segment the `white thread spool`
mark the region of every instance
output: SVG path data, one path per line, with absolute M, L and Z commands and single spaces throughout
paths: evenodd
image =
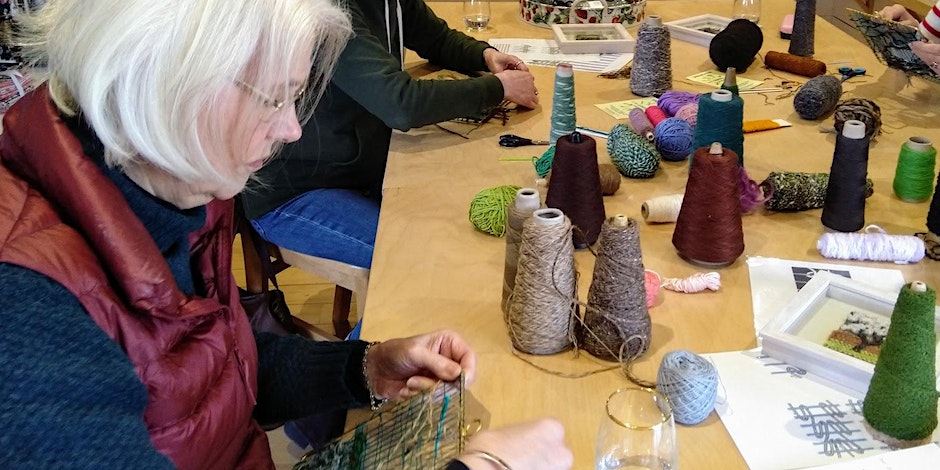
M 641 207 L 641 213 L 644 219 L 648 223 L 675 223 L 678 217 L 684 196 L 684 194 L 675 194 L 652 198 L 644 202 Z

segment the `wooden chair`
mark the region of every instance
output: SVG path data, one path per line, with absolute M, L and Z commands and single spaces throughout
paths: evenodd
M 292 266 L 335 284 L 332 312 L 333 335 L 295 317 L 295 322 L 308 329 L 316 336 L 324 336 L 328 339 L 345 338 L 352 329 L 349 319 L 353 292 L 356 294 L 358 319 L 362 320 L 370 271 L 371 270 L 329 259 L 312 256 L 282 248 L 265 241 L 275 274 L 279 273 Z M 245 217 L 240 202 L 236 197 L 235 218 L 236 232 L 240 234 L 244 261 L 246 280 L 246 289 L 250 292 L 260 292 L 266 280 L 263 275 L 261 260 L 255 247 L 255 240 L 262 240 Z

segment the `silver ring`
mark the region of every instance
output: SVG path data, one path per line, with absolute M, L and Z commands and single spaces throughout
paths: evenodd
M 935 69 L 939 66 L 940 66 L 940 64 L 937 64 L 939 63 L 935 61 L 930 64 L 930 68 Z

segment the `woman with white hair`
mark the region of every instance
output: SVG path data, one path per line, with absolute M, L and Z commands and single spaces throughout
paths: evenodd
M 48 67 L 48 82 L 23 98 L 5 115 L 0 149 L 0 468 L 269 468 L 273 466 L 261 423 L 273 423 L 338 408 L 362 406 L 378 399 L 405 399 L 437 381 L 475 375 L 475 354 L 457 334 L 447 331 L 371 344 L 360 341 L 330 343 L 252 333 L 231 274 L 232 199 L 281 144 L 296 140 L 351 29 L 345 13 L 327 0 L 190 0 L 167 3 L 148 0 L 49 0 L 38 13 L 23 17 L 24 51 Z M 568 468 L 571 459 L 559 423 L 545 420 L 480 434 L 453 468 L 485 469 L 499 459 L 515 468 Z

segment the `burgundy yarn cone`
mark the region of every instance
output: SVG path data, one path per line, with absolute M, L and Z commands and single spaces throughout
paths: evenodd
M 576 246 L 591 245 L 597 241 L 601 227 L 606 217 L 597 160 L 596 141 L 590 137 L 576 132 L 560 137 L 557 142 L 551 173 L 551 180 L 546 198 L 546 206 L 562 210 L 578 228 L 573 238 Z
M 732 264 L 744 251 L 744 242 L 736 164 L 739 158 L 735 152 L 716 143 L 711 148 L 702 147 L 695 151 L 682 204 L 673 234 L 673 244 L 681 256 L 688 261 L 705 266 L 720 267 Z

